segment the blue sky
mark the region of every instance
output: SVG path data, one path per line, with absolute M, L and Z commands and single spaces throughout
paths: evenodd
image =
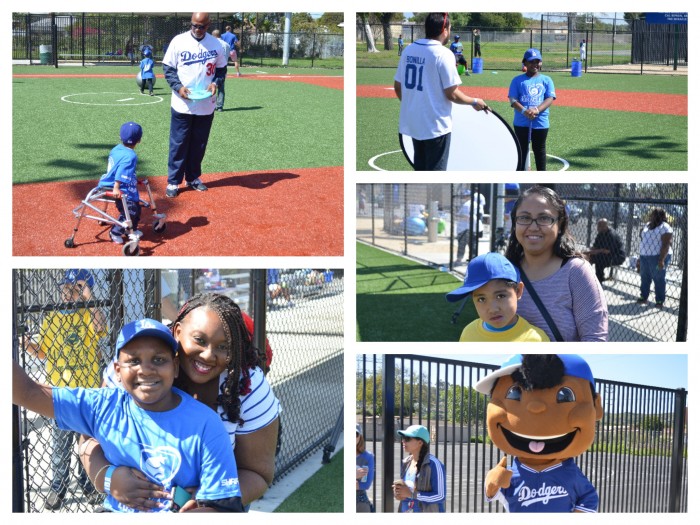
M 688 354 L 580 354 L 589 364 L 595 377 L 601 379 L 639 384 L 667 388 L 683 388 L 688 389 Z M 463 358 L 468 361 L 489 364 L 500 364 L 508 358 L 508 354 L 469 354 L 464 356 L 450 355 L 441 355 L 440 357 L 455 359 Z

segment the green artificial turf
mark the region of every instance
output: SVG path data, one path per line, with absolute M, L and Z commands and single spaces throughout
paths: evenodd
M 460 303 L 448 303 L 445 298 L 446 293 L 459 287 L 463 281 L 448 273 L 358 242 L 357 247 L 357 341 L 369 342 L 400 341 L 404 342 L 421 341 L 458 341 L 463 328 L 477 316 L 472 302 L 468 299 L 455 324 L 451 323 L 453 313 L 458 309 Z
M 135 78 L 13 78 L 13 183 L 41 182 L 97 178 L 106 171 L 106 160 L 110 150 L 119 141 L 119 127 L 131 119 L 143 125 L 144 135 L 136 150 L 139 157 L 138 176 L 167 176 L 167 168 L 170 116 L 170 91 L 164 79 L 157 78 L 154 92 L 163 99 L 140 95 Z M 225 111 L 215 115 L 203 168 L 205 173 L 275 170 L 343 165 L 343 91 L 299 82 L 228 78 L 226 84 Z M 129 67 L 79 68 L 82 73 L 125 73 Z M 13 73 L 43 73 L 54 68 L 16 68 Z M 80 94 L 69 99 L 90 104 L 77 104 L 64 101 L 62 96 Z M 59 73 L 75 73 L 67 68 L 59 68 Z
M 555 103 L 550 112 L 550 130 L 547 141 L 547 153 L 568 161 L 570 171 L 666 171 L 673 170 L 684 171 L 688 169 L 688 117 L 626 111 L 613 111 L 559 106 Z M 379 155 L 373 162 L 378 168 L 391 171 L 412 170 L 400 150 L 398 139 L 399 101 L 395 98 L 357 98 L 357 145 L 356 170 L 372 170 L 369 161 Z M 588 75 L 581 81 L 561 73 L 551 74 L 557 89 L 609 89 L 615 91 L 650 91 L 653 87 L 658 93 L 687 94 L 687 77 L 675 77 L 619 75 Z M 463 78 L 464 84 L 471 96 L 479 96 L 478 86 L 501 86 L 506 88 L 514 74 L 485 74 Z M 393 71 L 358 69 L 358 83 L 392 85 Z M 488 100 L 489 104 L 508 122 L 512 122 L 512 110 L 507 103 Z M 547 171 L 557 171 L 563 167 L 562 162 L 549 158 Z
M 343 465 L 344 449 L 342 449 L 331 458 L 330 462 L 326 464 L 279 505 L 274 512 L 299 512 L 312 513 L 316 512 L 331 513 L 342 513 L 344 509 L 343 498 L 343 490 L 344 482 Z

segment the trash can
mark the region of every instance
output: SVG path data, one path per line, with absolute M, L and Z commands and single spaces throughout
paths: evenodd
M 40 45 L 40 64 L 44 65 L 48 65 L 53 63 L 52 45 Z
M 478 57 L 474 57 L 472 60 L 472 73 L 477 74 L 481 74 L 483 71 L 483 59 Z
M 581 77 L 582 75 L 582 62 L 577 60 L 573 60 L 575 61 L 572 61 L 571 70 L 571 76 L 574 77 Z

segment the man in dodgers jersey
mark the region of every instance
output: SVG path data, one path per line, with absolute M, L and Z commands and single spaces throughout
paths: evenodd
M 188 186 L 198 191 L 207 191 L 206 186 L 200 181 L 202 161 L 205 153 L 214 114 L 217 87 L 226 76 L 227 57 L 219 41 L 214 37 L 206 32 L 210 22 L 208 13 L 193 13 L 191 20 L 191 30 L 173 38 L 163 60 L 164 75 L 172 90 L 170 140 L 169 152 L 167 197 L 177 197 L 178 187 L 184 179 Z M 195 91 L 210 91 L 212 96 L 199 100 L 194 100 L 188 97 Z
M 444 45 L 450 38 L 450 23 L 448 13 L 430 13 L 425 20 L 426 37 L 411 44 L 402 53 L 394 80 L 394 91 L 401 102 L 399 122 L 399 133 L 412 137 L 414 148 L 414 170 L 441 171 L 446 170 L 448 160 L 452 125 L 452 103 L 471 105 L 477 111 L 488 110 L 488 106 L 480 99 L 469 97 L 458 90 L 461 80 L 456 69 L 454 54 Z

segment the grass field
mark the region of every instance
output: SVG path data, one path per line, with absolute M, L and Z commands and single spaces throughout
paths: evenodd
M 62 68 L 15 66 L 12 74 L 49 75 L 56 78 L 13 77 L 13 183 L 96 179 L 105 172 L 107 155 L 119 139 L 119 127 L 124 121 L 135 120 L 143 126 L 144 136 L 137 150 L 140 176 L 167 176 L 167 167 L 170 113 L 170 91 L 163 77 L 156 78 L 155 97 L 140 94 L 135 79 L 138 67 L 121 66 L 88 68 Z M 343 164 L 343 91 L 292 79 L 298 76 L 342 76 L 342 70 L 270 69 L 263 72 L 245 68 L 243 78 L 227 78 L 225 111 L 216 114 L 203 167 L 205 173 L 339 166 Z M 263 77 L 284 76 L 282 83 Z
M 344 483 L 343 466 L 344 448 L 332 457 L 330 463 L 326 464 L 287 498 L 275 509 L 274 513 L 291 512 L 301 512 L 310 513 L 323 512 L 342 513 L 344 508 L 343 501 L 343 489 Z
M 636 94 L 658 93 L 659 104 L 664 105 L 664 94 L 672 97 L 687 96 L 688 82 L 685 76 L 590 74 L 574 77 L 564 71 L 547 73 L 553 80 L 559 97 L 563 99 L 568 90 L 595 92 L 600 101 L 619 100 L 620 110 L 608 110 L 591 107 L 574 107 L 554 104 L 550 112 L 550 131 L 547 143 L 548 153 L 564 159 L 570 163 L 569 170 L 631 171 L 688 170 L 688 115 L 659 114 L 628 110 L 626 104 L 634 99 Z M 368 162 L 373 159 L 378 168 L 386 170 L 412 170 L 400 151 L 397 134 L 398 126 L 399 101 L 392 95 L 394 68 L 373 69 L 357 68 L 357 86 L 386 86 L 385 97 L 357 97 L 357 146 L 356 169 L 361 170 L 373 169 Z M 507 121 L 512 123 L 512 110 L 506 101 L 508 85 L 517 71 L 486 71 L 482 74 L 463 77 L 463 90 L 472 96 L 479 96 L 480 88 L 499 88 L 503 91 L 501 100 L 483 97 Z M 560 170 L 563 166 L 558 160 L 550 160 L 548 170 Z
M 461 303 L 447 303 L 444 294 L 459 287 L 462 281 L 447 273 L 361 243 L 357 243 L 357 320 L 357 341 L 392 341 L 411 342 L 418 341 L 457 342 L 463 328 L 477 316 L 472 302 L 468 300 L 456 323 L 451 325 L 452 315 Z

